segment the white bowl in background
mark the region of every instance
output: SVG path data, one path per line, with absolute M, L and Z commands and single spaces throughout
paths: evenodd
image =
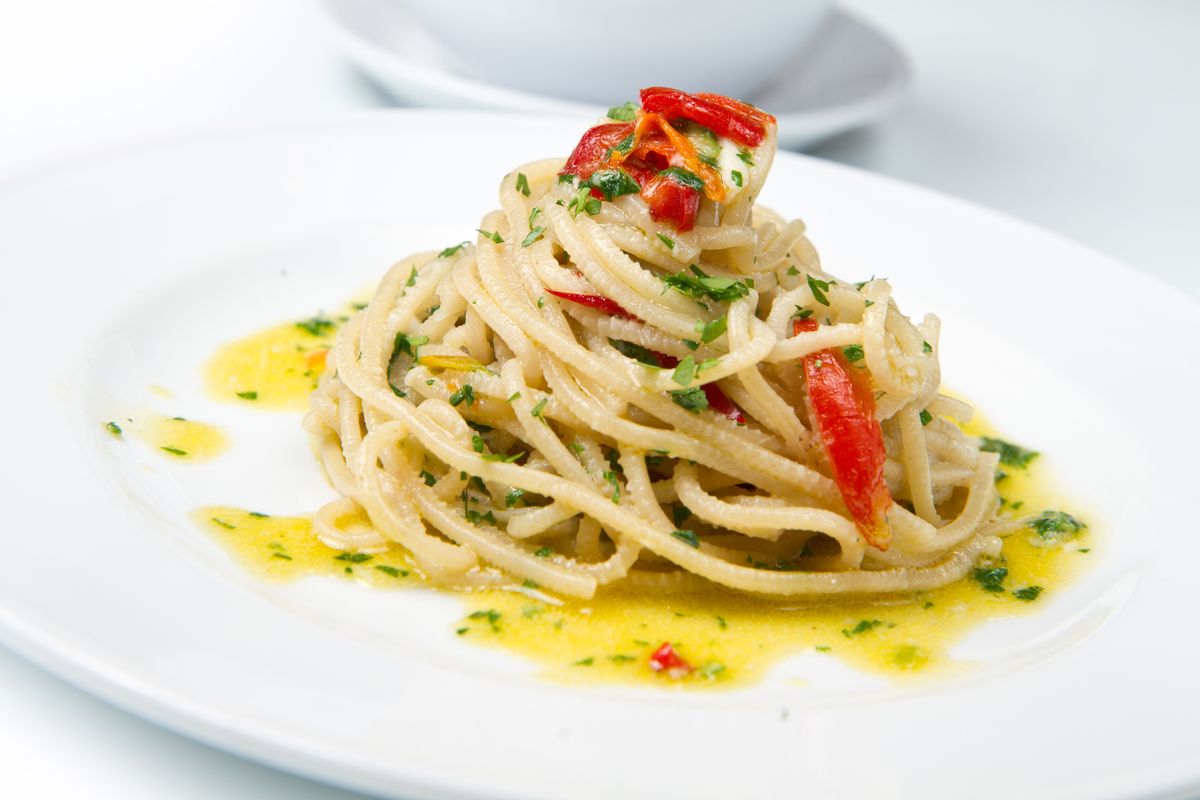
M 832 8 L 831 0 L 687 0 L 609 0 L 601 4 L 588 0 L 393 0 L 404 3 L 438 43 L 447 64 L 463 75 L 511 88 L 587 103 L 611 105 L 636 97 L 639 87 L 661 85 L 746 98 L 774 76 L 780 67 L 810 40 Z

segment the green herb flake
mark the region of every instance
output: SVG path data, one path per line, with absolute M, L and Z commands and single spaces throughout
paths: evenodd
M 456 407 L 465 401 L 469 407 L 475 403 L 476 398 L 473 386 L 470 384 L 465 384 L 458 390 L 449 396 L 448 400 L 451 405 Z
M 713 660 L 706 662 L 699 667 L 698 674 L 706 680 L 716 680 L 726 669 L 725 665 L 718 661 Z
M 545 232 L 545 228 L 542 226 L 535 226 L 530 232 L 522 241 L 521 246 L 524 247 L 529 247 L 541 238 Z
M 694 531 L 683 529 L 672 530 L 671 535 L 677 539 L 684 542 L 694 548 L 699 548 L 700 542 L 697 535 Z
M 530 195 L 530 189 L 527 178 L 524 173 L 519 172 L 517 177 L 515 186 L 516 190 L 520 192 L 527 197 Z
M 502 613 L 494 609 L 487 609 L 472 612 L 468 615 L 468 619 L 483 620 L 487 622 L 494 632 L 499 632 L 499 622 L 502 617 Z
M 159 448 L 168 453 L 178 457 L 186 457 L 189 453 L 182 449 L 172 446 L 163 446 Z
M 811 275 L 807 275 L 807 283 L 816 301 L 821 304 L 828 307 L 830 303 L 825 293 L 830 287 L 830 282 L 815 278 Z
M 678 363 L 672 374 L 672 380 L 676 383 L 682 386 L 689 386 L 692 382 L 695 376 L 695 361 L 693 356 L 689 355 Z
M 712 277 L 707 275 L 695 265 L 691 265 L 692 276 L 681 273 L 666 275 L 663 279 L 668 286 L 683 294 L 695 298 L 707 297 L 717 301 L 731 301 L 748 295 L 750 288 L 744 281 L 727 278 Z
M 705 187 L 702 179 L 694 173 L 684 168 L 672 166 L 658 172 L 658 176 L 666 176 L 671 178 L 678 183 L 699 192 L 703 192 Z
M 109 421 L 104 426 L 107 431 L 112 435 L 116 437 L 122 436 L 123 432 L 122 428 L 114 421 Z
M 744 147 L 739 147 L 737 155 L 742 161 L 748 165 L 753 166 L 754 162 L 750 151 Z
M 410 573 L 406 570 L 402 570 L 393 566 L 384 564 L 374 565 L 374 569 L 377 570 L 394 578 L 407 577 Z
M 855 344 L 843 347 L 842 351 L 847 360 L 852 363 L 860 361 L 866 356 L 861 345 Z
M 695 330 L 701 335 L 701 339 L 703 343 L 710 343 L 726 332 L 727 328 L 727 315 L 723 315 L 713 320 L 706 322 L 702 320 L 698 320 L 695 326 Z
M 671 399 L 678 405 L 694 413 L 698 413 L 701 410 L 708 408 L 708 400 L 702 388 L 698 387 L 692 387 L 687 389 L 670 391 Z
M 472 436 L 472 444 L 473 448 L 476 453 L 482 453 L 485 448 L 485 441 L 482 436 L 476 434 Z
M 922 426 L 927 426 L 932 422 L 933 418 L 932 414 L 926 409 L 922 409 L 919 415 L 920 423 L 921 421 Z
M 620 504 L 621 490 L 620 485 L 615 471 L 603 471 L 603 479 L 612 487 L 613 491 L 610 497 L 611 501 L 615 504 Z
M 312 335 L 323 337 L 334 328 L 334 321 L 318 316 L 295 323 L 297 327 Z
M 537 418 L 541 418 L 544 409 L 548 401 L 548 397 L 543 397 L 530 411 L 531 416 Z
M 407 279 L 405 285 L 406 287 L 410 287 L 415 286 L 418 275 L 418 271 L 414 265 L 411 270 L 410 274 Z
M 1003 582 L 1008 575 L 1009 571 L 1006 567 L 975 567 L 972 572 L 972 578 L 986 591 L 994 593 L 999 593 L 1004 592 Z
M 539 558 L 546 558 L 550 556 L 553 552 L 552 548 L 548 546 L 542 546 L 535 551 L 534 555 Z
M 692 340 L 686 339 L 682 339 L 681 342 L 684 346 L 693 351 L 697 350 L 700 345 L 700 342 Z
M 928 657 L 925 653 L 923 649 L 916 645 L 910 644 L 906 644 L 897 648 L 893 653 L 891 659 L 892 664 L 899 668 L 909 670 L 916 669 L 922 666 L 928 661 Z
M 685 505 L 679 504 L 672 507 L 672 515 L 673 523 L 678 527 L 692 515 L 692 512 Z
M 1043 587 L 1036 585 L 1031 585 L 1011 592 L 1016 599 L 1027 602 L 1031 602 L 1037 599 L 1043 591 Z
M 389 362 L 393 364 L 400 353 L 406 354 L 415 360 L 417 357 L 417 351 L 419 347 L 429 342 L 429 336 L 417 335 L 410 336 L 403 332 L 398 332 L 395 336 L 392 355 Z
M 1067 512 L 1047 510 L 1027 523 L 1027 527 L 1035 531 L 1042 539 L 1047 541 L 1072 536 L 1088 526 L 1085 523 Z
M 457 253 L 465 247 L 469 245 L 469 242 L 465 240 L 457 244 L 450 246 L 442 250 L 438 255 L 439 258 L 447 258 Z
M 922 343 L 922 348 L 924 353 L 928 354 L 932 353 L 933 349 L 931 345 L 927 341 L 923 340 Z
M 828 646 L 819 645 L 814 647 L 814 651 L 825 653 L 830 652 L 832 648 Z
M 657 356 L 650 350 L 634 343 L 610 338 L 609 343 L 626 357 L 631 358 L 645 365 L 653 367 L 659 367 L 660 363 Z
M 505 507 L 510 508 L 517 504 L 526 493 L 524 489 L 514 487 L 507 492 L 505 496 Z
M 638 108 L 632 101 L 628 101 L 621 105 L 613 107 L 609 109 L 607 114 L 608 118 L 620 121 L 633 121 L 636 117 Z
M 210 517 L 211 521 L 215 524 L 223 528 L 227 529 L 232 530 L 236 528 L 236 526 L 217 517 Z
M 722 616 L 718 615 L 715 618 L 717 622 L 718 627 L 723 630 L 728 629 L 728 624 L 726 620 Z
M 734 184 L 739 188 L 743 186 L 743 176 L 741 172 L 737 170 L 731 170 L 730 176 Z
M 656 234 L 660 241 L 662 241 L 665 246 L 673 250 L 675 246 L 675 240 L 668 236 L 660 232 Z
M 598 189 L 606 200 L 610 201 L 619 196 L 638 193 L 640 188 L 635 180 L 624 170 L 616 168 L 598 170 L 582 185 L 586 187 Z
M 374 556 L 370 554 L 358 552 L 342 552 L 334 556 L 334 560 L 356 564 L 366 562 L 372 560 Z
M 996 438 L 983 436 L 980 440 L 980 449 L 986 452 L 994 452 L 1000 455 L 1000 463 L 1006 465 L 1025 469 L 1039 453 Z
M 491 240 L 496 244 L 502 244 L 504 241 L 503 237 L 497 232 L 492 232 L 481 229 L 476 229 L 483 237 Z
M 594 663 L 594 657 L 590 656 L 579 660 L 572 663 L 572 666 L 592 666 Z
M 883 624 L 880 620 L 874 619 L 873 620 L 861 619 L 858 623 L 851 628 L 847 629 L 842 629 L 842 634 L 848 638 L 870 631 Z
M 250 390 L 248 391 L 236 392 L 236 396 L 242 399 L 249 400 L 253 401 L 258 399 L 258 392 L 255 390 Z

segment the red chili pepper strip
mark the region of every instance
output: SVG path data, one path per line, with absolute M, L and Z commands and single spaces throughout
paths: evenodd
M 599 295 L 571 293 L 563 292 L 547 289 L 548 293 L 561 299 L 627 319 L 638 320 L 636 316 L 627 311 L 612 299 Z
M 586 131 L 565 163 L 559 174 L 568 174 L 577 175 L 581 181 L 586 180 L 596 171 L 604 167 L 608 160 L 608 152 L 622 140 L 634 132 L 635 125 L 632 121 L 627 123 L 613 123 L 598 125 Z
M 867 375 L 850 364 L 837 349 L 826 349 L 804 356 L 803 366 L 812 418 L 844 502 L 864 539 L 875 548 L 886 550 L 890 541 L 890 531 L 886 516 L 893 501 L 883 473 L 886 456 L 881 427 L 874 417 L 875 409 L 874 395 Z M 819 326 L 814 319 L 793 320 L 793 333 L 812 332 Z
M 664 672 L 673 678 L 680 678 L 692 671 L 693 667 L 676 653 L 669 642 L 665 642 L 650 656 L 649 663 L 650 669 L 656 672 Z
M 691 95 L 679 90 L 663 87 L 652 87 L 641 90 L 640 95 L 643 111 L 661 114 L 669 119 L 684 118 L 695 122 L 708 128 L 719 136 L 724 136 L 746 146 L 756 147 L 764 140 L 768 126 L 776 124 L 774 117 L 750 106 L 730 98 L 712 94 Z

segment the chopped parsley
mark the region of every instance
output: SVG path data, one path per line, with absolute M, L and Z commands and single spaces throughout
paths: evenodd
M 842 629 L 842 634 L 848 638 L 870 631 L 883 624 L 880 620 L 874 619 L 873 620 L 861 619 L 856 625 L 848 629 Z
M 1043 587 L 1036 585 L 1030 585 L 1014 591 L 1012 593 L 1015 598 L 1027 602 L 1031 602 L 1037 599 L 1043 591 Z
M 603 195 L 605 199 L 610 201 L 619 196 L 638 193 L 640 188 L 635 180 L 626 172 L 619 168 L 611 168 L 597 171 L 582 185 L 586 187 L 598 189 Z
M 530 195 L 530 189 L 527 178 L 524 173 L 519 172 L 517 177 L 515 186 L 516 190 L 520 192 L 527 197 Z
M 452 256 L 461 250 L 469 244 L 469 242 L 464 240 L 464 241 L 446 248 L 441 251 L 438 256 L 440 258 L 446 258 Z
M 476 453 L 482 453 L 485 448 L 485 440 L 480 434 L 476 434 L 472 436 L 472 447 Z
M 854 344 L 844 347 L 842 351 L 847 360 L 852 363 L 862 360 L 865 356 L 864 351 L 861 345 Z
M 508 455 L 493 453 L 486 453 L 482 455 L 483 460 L 487 461 L 508 463 L 512 463 L 518 460 L 526 454 L 523 450 L 514 454 Z
M 707 661 L 699 667 L 698 673 L 702 677 L 708 680 L 715 680 L 720 674 L 724 672 L 726 668 L 723 663 L 716 661 Z
M 674 524 L 678 526 L 682 524 L 686 519 L 692 515 L 690 509 L 680 503 L 672 508 L 672 517 Z
M 701 340 L 705 343 L 710 343 L 727 331 L 727 315 L 721 315 L 720 317 L 708 322 L 702 320 L 698 320 L 695 327 L 696 332 L 701 334 Z
M 553 551 L 549 546 L 544 546 L 537 549 L 534 553 L 535 556 L 539 558 L 545 558 L 550 556 Z
M 810 309 L 800 307 L 796 305 L 794 314 L 792 316 L 797 319 L 803 320 L 812 316 L 814 312 Z
M 733 182 L 739 188 L 743 186 L 743 177 L 741 172 L 737 170 L 731 170 L 730 175 Z
M 689 267 L 695 276 L 680 273 L 668 275 L 662 279 L 668 286 L 688 296 L 695 298 L 705 297 L 719 301 L 729 301 L 746 296 L 749 292 L 749 286 L 743 281 L 733 279 L 708 276 L 694 264 Z
M 410 274 L 406 281 L 405 286 L 410 287 L 415 286 L 416 280 L 418 276 L 418 272 L 415 266 L 411 270 Z
M 522 241 L 521 246 L 524 247 L 529 247 L 541 238 L 545 232 L 545 228 L 542 226 L 534 226 L 529 233 Z
M 610 338 L 609 341 L 612 346 L 624 355 L 648 366 L 655 367 L 659 367 L 660 363 L 656 355 L 648 349 L 634 343 Z
M 612 487 L 613 491 L 610 498 L 614 504 L 620 504 L 621 490 L 616 471 L 604 471 L 603 476 L 604 480 Z
M 531 416 L 538 418 L 541 418 L 542 413 L 548 401 L 548 397 L 543 397 L 530 411 Z
M 504 241 L 503 237 L 497 232 L 491 232 L 481 229 L 476 229 L 481 235 L 497 244 L 502 244 Z
M 599 213 L 601 205 L 599 200 L 590 196 L 591 186 L 584 184 L 579 189 L 574 197 L 567 206 L 568 211 L 571 213 L 572 217 L 577 217 L 581 211 L 586 211 L 586 213 L 593 216 Z
M 699 548 L 700 542 L 696 533 L 690 530 L 682 529 L 672 530 L 671 535 L 694 548 Z
M 211 517 L 211 521 L 215 524 L 223 528 L 227 529 L 232 530 L 236 528 L 236 526 L 221 519 L 217 517 Z
M 373 555 L 359 552 L 343 552 L 335 556 L 333 560 L 357 564 L 366 562 L 373 559 Z
M 306 320 L 297 322 L 296 326 L 301 329 L 314 336 L 324 336 L 334 328 L 334 321 L 318 316 Z
M 507 492 L 505 496 L 505 508 L 512 508 L 526 494 L 524 489 L 514 487 Z
M 920 423 L 921 421 L 922 426 L 927 426 L 932 421 L 933 417 L 931 413 L 926 409 L 922 409 L 919 415 Z
M 437 477 L 432 473 L 427 470 L 421 470 L 420 476 L 426 485 L 432 487 L 437 483 Z
M 681 342 L 684 346 L 693 351 L 697 350 L 700 345 L 700 342 L 688 339 L 682 339 Z
M 676 383 L 682 386 L 689 386 L 694 378 L 696 373 L 695 359 L 689 354 L 686 358 L 679 362 L 672 374 L 672 380 Z
M 594 662 L 594 657 L 590 656 L 579 660 L 572 663 L 573 666 L 592 666 Z
M 692 387 L 686 389 L 670 391 L 671 399 L 678 405 L 694 413 L 698 413 L 701 410 L 708 408 L 708 403 L 707 396 L 701 387 Z
M 973 579 L 986 591 L 996 593 L 1004 592 L 1003 582 L 1008 575 L 1009 571 L 1006 567 L 975 567 L 972 572 Z
M 1044 540 L 1051 540 L 1059 538 L 1072 536 L 1088 526 L 1085 523 L 1072 515 L 1063 511 L 1045 510 L 1041 515 L 1027 523 L 1027 527 L 1031 528 Z
M 122 428 L 114 421 L 109 421 L 104 426 L 107 431 L 114 436 L 119 437 L 123 434 Z
M 494 609 L 474 611 L 468 615 L 468 619 L 481 619 L 487 622 L 494 632 L 499 632 L 499 622 L 502 617 L 501 613 Z
M 253 390 L 248 390 L 250 391 L 236 392 L 236 396 L 243 399 L 248 400 L 258 400 L 258 395 L 257 391 Z
M 929 342 L 923 339 L 922 346 L 923 352 L 927 354 L 932 353 L 933 349 Z
M 607 115 L 611 119 L 622 121 L 632 121 L 636 118 L 637 106 L 631 101 L 624 102 L 624 104 L 610 108 Z
M 673 250 L 675 246 L 675 240 L 671 238 L 660 232 L 656 235 L 663 243 L 667 247 Z
M 828 307 L 830 303 L 825 292 L 829 290 L 830 286 L 830 282 L 814 278 L 812 275 L 807 275 L 807 283 L 816 301 L 821 304 Z
M 465 401 L 468 406 L 474 405 L 476 398 L 472 384 L 465 384 L 458 390 L 450 395 L 449 400 L 450 404 L 456 407 Z
M 659 171 L 658 175 L 671 177 L 678 183 L 699 192 L 703 192 L 705 187 L 702 179 L 694 173 L 684 168 L 675 166 Z
M 739 147 L 737 157 L 748 165 L 753 166 L 754 162 L 750 152 L 746 147 Z
M 429 342 L 429 337 L 420 335 L 410 336 L 403 332 L 398 332 L 395 337 L 392 355 L 389 364 L 394 363 L 397 357 L 401 352 L 415 359 L 417 358 L 417 348 Z
M 787 268 L 786 274 L 789 276 L 798 276 L 800 273 L 799 269 L 796 266 L 792 265 Z
M 986 452 L 994 452 L 1000 455 L 999 463 L 1020 468 L 1026 468 L 1039 453 L 996 438 L 984 436 L 980 440 L 980 449 Z
M 178 457 L 186 457 L 189 453 L 182 449 L 172 446 L 163 446 L 159 449 Z

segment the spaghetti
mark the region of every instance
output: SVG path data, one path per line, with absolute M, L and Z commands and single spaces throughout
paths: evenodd
M 939 393 L 938 320 L 931 315 L 916 324 L 899 312 L 886 279 L 847 284 L 824 271 L 802 225 L 755 205 L 776 149 L 773 117 L 727 98 L 648 88 L 638 109 L 629 104 L 586 133 L 570 157 L 524 164 L 500 183 L 500 208 L 483 217 L 477 241 L 403 259 L 385 275 L 370 303 L 341 329 L 304 423 L 339 498 L 318 511 L 313 526 L 323 542 L 339 549 L 372 552 L 398 542 L 433 580 L 455 586 L 524 584 L 583 599 L 617 582 L 676 592 L 706 581 L 749 593 L 807 597 L 924 590 L 960 579 L 982 554 L 997 554 L 1004 527 L 1021 524 L 997 519 L 996 458 L 956 426 L 972 409 Z

